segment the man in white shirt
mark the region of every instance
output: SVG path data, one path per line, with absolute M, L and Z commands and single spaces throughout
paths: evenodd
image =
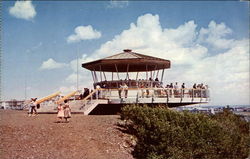
M 175 97 L 177 97 L 179 92 L 178 90 L 179 88 L 177 81 L 174 86 L 174 91 Z

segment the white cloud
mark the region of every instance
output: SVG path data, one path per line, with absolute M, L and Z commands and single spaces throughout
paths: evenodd
M 89 57 L 85 53 L 79 61 L 84 62 L 94 60 L 121 52 L 124 48 L 129 48 L 136 52 L 149 55 L 171 60 L 172 64 L 171 69 L 165 71 L 166 79 L 165 84 L 168 83 L 178 81 L 179 83 L 184 82 L 190 87 L 191 87 L 193 83 L 202 83 L 207 84 L 211 87 L 212 104 L 249 104 L 249 39 L 244 39 L 240 40 L 225 38 L 225 37 L 233 32 L 226 24 L 222 23 L 218 24 L 213 21 L 209 23 L 207 28 L 197 29 L 197 24 L 191 20 L 176 28 L 163 28 L 160 23 L 158 15 L 146 14 L 139 17 L 138 18 L 136 23 L 131 23 L 129 29 L 123 31 L 111 40 L 106 42 Z M 92 81 L 91 74 L 87 70 L 80 68 L 81 73 L 84 82 L 88 81 L 90 84 Z M 76 71 L 76 60 L 72 60 L 70 65 L 75 74 Z M 217 53 L 210 52 L 210 47 L 205 44 L 209 44 Z M 228 48 L 225 50 L 220 50 L 223 48 Z
M 42 70 L 46 70 L 47 69 L 48 70 L 62 68 L 68 65 L 64 63 L 59 63 L 55 61 L 51 58 L 47 59 L 49 60 L 43 62 L 40 68 Z
M 67 38 L 67 42 L 70 43 L 78 42 L 82 40 L 86 40 L 97 39 L 101 37 L 101 32 L 94 29 L 93 29 L 91 25 L 87 25 L 89 26 L 79 26 L 75 28 L 75 33 L 71 35 Z
M 108 5 L 107 8 L 124 8 L 128 6 L 129 2 L 128 1 L 118 0 L 111 0 Z
M 15 6 L 10 7 L 9 9 L 9 13 L 13 16 L 17 18 L 26 19 L 24 20 L 29 20 L 33 19 L 36 15 L 35 7 L 33 5 L 31 1 L 16 1 L 14 5 Z
M 201 28 L 199 36 L 199 42 L 207 43 L 211 45 L 216 48 L 222 49 L 226 49 L 230 48 L 234 41 L 233 39 L 229 39 L 223 38 L 226 36 L 231 34 L 232 32 L 233 31 L 224 24 L 225 23 L 216 24 L 216 22 L 212 21 L 211 21 L 208 26 L 208 28 Z

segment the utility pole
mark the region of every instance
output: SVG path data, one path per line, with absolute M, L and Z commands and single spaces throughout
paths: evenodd
M 79 52 L 79 46 L 78 44 L 77 51 L 77 76 L 76 87 L 78 92 L 79 88 L 79 66 L 78 68 L 79 62 L 78 56 Z

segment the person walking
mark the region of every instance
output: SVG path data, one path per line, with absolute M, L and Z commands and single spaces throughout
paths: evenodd
M 64 118 L 66 123 L 69 122 L 69 118 L 71 118 L 71 110 L 67 100 L 64 100 Z
M 37 98 L 31 98 L 31 101 L 29 105 L 29 113 L 28 111 L 29 116 L 32 116 L 37 115 L 36 107 L 36 103 L 35 103 Z

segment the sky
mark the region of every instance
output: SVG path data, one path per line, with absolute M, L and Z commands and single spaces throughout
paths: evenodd
M 2 1 L 2 8 L 2 73 L 1 100 L 18 99 L 24 99 L 26 89 L 26 98 L 46 96 L 55 92 L 60 91 L 64 94 L 76 89 L 77 56 L 79 60 L 79 88 L 92 87 L 93 80 L 89 71 L 81 67 L 81 63 L 98 59 L 122 52 L 123 49 L 130 49 L 139 53 L 171 60 L 171 69 L 165 71 L 164 83 L 176 82 L 181 83 L 185 82 L 187 87 L 191 87 L 195 83 L 203 83 L 208 85 L 211 91 L 211 105 L 240 104 L 250 104 L 249 93 L 249 16 L 249 2 L 231 1 L 222 2 L 218 1 L 209 2 L 181 1 L 75 1 Z

